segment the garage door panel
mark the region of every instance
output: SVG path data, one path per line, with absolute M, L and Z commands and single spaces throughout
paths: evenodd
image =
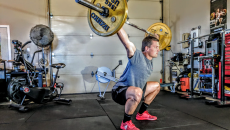
M 121 60 L 122 60 L 123 65 L 119 66 L 116 71 L 118 73 L 123 73 L 124 70 L 128 61 L 128 59 L 126 55 L 122 55 L 124 56 L 95 56 L 92 58 L 89 56 L 56 56 L 53 58 L 52 59 L 53 63 L 65 63 L 66 65 L 66 67 L 60 70 L 59 74 L 91 74 L 91 73 L 96 71 L 98 67 L 102 67 L 103 66 L 113 69 L 118 65 L 120 59 Z M 55 73 L 55 68 L 54 71 Z
M 160 53 L 158 53 L 158 57 L 153 59 L 153 68 L 154 72 L 160 72 L 162 68 L 162 56 L 161 58 Z
M 24 18 L 26 18 L 24 15 L 28 15 L 27 16 L 27 20 L 30 19 L 30 23 L 33 19 L 37 18 L 41 18 L 41 19 L 45 17 L 45 10 L 47 5 L 46 4 L 46 0 L 33 1 L 29 0 L 20 1 L 10 0 L 1 0 L 1 9 L 5 9 L 3 10 L 5 11 L 1 10 L 1 13 L 6 13 L 11 15 L 12 19 L 15 19 L 13 18 L 18 17 L 18 19 L 16 19 L 16 23 L 17 22 L 20 20 L 24 20 Z M 28 18 L 28 16 L 31 17 L 33 18 Z M 5 16 L 7 16 L 6 14 Z M 2 18 L 2 16 L 0 17 Z M 2 20 L 4 19 L 0 19 Z M 9 15 L 8 16 L 9 18 Z M 25 21 L 26 23 L 26 20 Z
M 118 37 L 102 37 L 104 38 L 98 37 L 93 37 L 91 40 L 89 36 L 57 36 L 54 41 L 53 44 L 53 53 L 56 55 L 81 55 L 90 56 L 91 52 L 92 53 L 96 56 L 99 55 L 111 55 L 120 54 L 125 55 L 126 53 L 125 47 L 123 45 L 120 41 Z
M 128 12 L 129 10 L 128 16 L 133 19 L 137 18 L 146 19 L 152 19 L 159 20 L 161 17 L 161 4 L 160 2 L 148 1 L 136 1 L 132 0 L 134 1 L 129 1 L 128 4 Z
M 75 0 L 52 0 L 50 1 L 51 5 L 51 11 L 54 16 L 54 17 L 59 16 L 67 15 L 69 16 L 86 17 L 88 12 L 88 8 L 85 7 L 75 2 Z
M 148 18 L 159 19 L 161 16 L 161 14 L 157 12 L 161 12 L 161 2 L 160 4 L 159 0 L 129 0 L 128 4 L 128 8 L 129 14 L 131 18 Z M 73 0 L 51 0 L 51 11 L 54 16 L 64 16 L 64 15 L 80 17 L 86 17 L 89 9 L 77 3 Z M 147 12 L 152 12 L 150 13 L 145 13 Z M 90 1 L 92 0 L 87 0 Z
M 65 75 L 59 74 L 60 78 L 56 81 L 59 82 L 61 82 L 65 84 L 63 91 L 64 95 L 66 93 L 84 93 L 99 92 L 98 82 L 96 80 L 95 76 L 93 77 L 90 75 Z M 107 87 L 107 83 L 100 83 L 100 87 L 101 91 L 104 91 L 106 89 L 106 92 L 107 91 L 111 91 L 113 86 L 116 83 L 111 81 L 107 89 L 106 88 Z M 116 75 L 119 77 L 120 77 L 120 75 Z
M 119 37 L 102 37 L 104 38 L 98 37 L 93 37 L 93 39 L 91 39 L 87 36 L 56 36 L 52 46 L 53 54 L 56 55 L 75 55 L 90 56 L 91 52 L 92 53 L 96 56 L 101 55 L 128 55 L 124 46 L 118 38 Z M 141 50 L 142 42 L 142 41 L 144 37 L 129 37 L 130 41 L 133 42 L 137 49 Z
M 160 73 L 161 72 L 153 72 L 148 79 L 148 81 L 151 81 L 160 82 L 161 77 L 162 77 Z
M 85 17 L 78 17 L 62 16 L 57 16 L 52 19 L 52 28 L 51 28 L 55 35 L 85 35 L 90 36 L 93 32 L 90 28 L 88 24 L 87 18 Z
M 59 74 L 60 78 L 56 80 L 58 81 L 56 82 L 61 82 L 65 84 L 63 91 L 64 94 L 69 93 L 84 93 L 99 92 L 98 82 L 96 80 L 95 76 L 92 77 L 91 75 L 73 75 Z M 116 83 L 111 81 L 107 89 L 106 88 L 107 87 L 107 83 L 100 83 L 100 88 L 103 93 L 105 89 L 107 90 L 105 91 L 111 91 L 113 87 L 115 84 Z M 160 82 L 161 77 L 160 73 L 152 73 L 148 80 L 149 81 L 153 81 Z M 122 74 L 117 74 L 118 79 L 121 75 Z
M 118 64 L 118 60 L 122 60 L 123 65 L 121 65 L 116 69 L 116 73 L 121 74 L 123 73 L 128 62 L 128 58 L 125 56 L 96 56 L 92 58 L 87 56 L 54 56 L 56 57 L 52 58 L 53 63 L 65 63 L 66 65 L 66 67 L 60 70 L 59 73 L 60 74 L 91 74 L 93 70 L 94 74 L 99 66 L 100 67 L 104 66 L 110 68 L 111 70 L 115 68 Z M 153 61 L 154 72 L 160 72 L 161 68 L 161 59 L 159 55 L 158 58 L 154 58 Z M 55 72 L 56 72 L 55 68 L 54 71 Z

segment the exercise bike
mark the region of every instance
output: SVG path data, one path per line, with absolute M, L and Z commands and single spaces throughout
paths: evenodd
M 59 77 L 58 75 L 59 69 L 64 68 L 66 65 L 63 63 L 52 64 L 52 67 L 57 69 L 56 75 L 54 79 L 53 84 L 49 87 L 43 87 L 38 85 L 38 81 L 37 83 L 36 80 L 38 76 L 37 69 L 36 71 L 35 66 L 24 58 L 24 52 L 23 48 L 28 44 L 32 42 L 30 41 L 29 41 L 22 45 L 22 43 L 21 42 L 17 40 L 13 40 L 12 42 L 14 46 L 14 48 L 17 52 L 17 55 L 13 64 L 16 65 L 24 65 L 25 69 L 23 70 L 27 73 L 25 74 L 27 75 L 14 77 L 9 83 L 8 85 L 7 92 L 9 99 L 10 99 L 17 104 L 10 104 L 9 108 L 16 108 L 20 111 L 24 112 L 28 111 L 29 108 L 25 106 L 31 102 L 37 103 L 39 104 L 46 103 L 50 101 L 54 101 L 58 103 L 69 104 L 73 101 L 73 100 L 60 98 L 64 85 L 63 83 L 56 83 L 57 78 Z M 42 71 L 45 72 L 46 67 L 43 67 Z M 60 89 L 60 93 L 58 95 L 58 88 Z M 31 63 L 34 60 L 32 59 Z

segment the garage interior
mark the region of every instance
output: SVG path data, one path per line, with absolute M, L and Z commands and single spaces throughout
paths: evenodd
M 127 34 L 127 38 L 131 41 L 137 50 L 142 50 L 142 40 L 150 35 L 158 35 L 160 52 L 152 60 L 153 67 L 147 81 L 159 83 L 160 91 L 147 109 L 149 113 L 157 117 L 155 121 L 139 121 L 135 118 L 142 106 L 140 101 L 131 118 L 134 125 L 141 130 L 207 130 L 230 130 L 229 118 L 230 94 L 230 30 L 228 10 L 230 0 L 126 0 L 36 0 L 0 0 L 0 7 L 0 87 L 0 130 L 24 130 L 53 129 L 58 130 L 75 129 L 84 130 L 93 129 L 119 130 L 126 110 L 125 106 L 115 102 L 112 96 L 114 86 L 121 81 L 120 77 L 124 75 L 132 57 L 127 56 L 127 47 L 123 45 L 119 37 L 118 32 L 122 27 Z M 110 12 L 108 16 L 104 16 L 107 8 Z M 111 34 L 103 33 L 115 28 Z

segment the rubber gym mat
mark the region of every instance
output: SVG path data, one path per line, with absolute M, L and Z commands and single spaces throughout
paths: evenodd
M 6 123 L 19 122 L 26 122 L 24 121 L 28 120 L 29 117 L 35 113 L 35 111 L 39 110 L 41 108 L 42 104 L 29 104 L 31 105 L 26 105 L 31 109 L 28 112 L 24 113 L 17 111 L 19 110 L 13 109 L 9 109 L 8 106 L 10 105 L 0 105 L 0 124 Z
M 149 113 L 158 117 L 158 120 L 154 121 L 137 121 L 135 118 L 137 111 L 135 112 L 132 118 L 133 123 L 139 128 L 142 129 L 157 129 L 167 127 L 167 128 L 180 126 L 183 125 L 190 125 L 205 124 L 206 122 L 202 120 L 198 119 L 183 113 L 179 111 L 175 110 L 169 108 L 158 104 L 159 103 L 153 102 L 149 108 L 148 109 Z M 120 125 L 123 118 L 124 112 L 124 106 L 118 105 L 102 105 L 103 109 L 105 110 L 109 117 L 115 125 L 118 129 Z M 137 110 L 138 110 L 139 110 L 139 105 Z
M 201 124 L 187 125 L 183 126 L 185 125 L 181 125 L 173 127 L 163 127 L 158 129 L 158 128 L 155 130 L 227 130 L 222 128 L 221 128 L 211 124 L 207 123 L 203 124 Z
M 111 99 L 109 99 L 103 100 L 97 99 L 101 106 L 102 105 L 115 105 L 118 104 Z
M 26 130 L 25 126 L 23 126 L 23 122 L 21 123 L 14 123 L 16 122 L 12 123 L 8 124 L 9 123 L 5 124 L 0 124 L 0 129 L 3 130 Z
M 205 100 L 192 100 L 180 99 L 177 94 L 173 94 L 169 92 L 162 91 L 160 94 L 155 100 L 158 103 L 174 109 L 180 111 L 189 115 L 193 116 L 211 123 L 224 128 L 229 129 L 230 127 L 230 111 L 228 107 L 224 108 L 218 108 L 214 106 L 205 104 Z
M 74 100 L 78 100 L 93 99 L 99 99 L 99 100 L 101 99 L 97 96 L 99 93 L 100 92 L 96 93 L 83 94 L 69 95 L 63 95 L 60 97 L 65 98 L 66 98 Z M 105 96 L 106 99 L 112 99 L 111 94 L 111 92 L 106 92 L 104 96 Z
M 98 103 L 99 101 L 100 105 L 104 106 L 102 105 L 120 105 L 118 104 L 114 101 L 112 99 L 108 100 L 109 99 L 105 100 L 102 100 L 98 99 Z M 156 109 L 160 109 L 160 108 L 164 107 L 164 106 L 158 103 L 155 103 L 155 101 L 153 101 L 152 104 L 151 103 L 149 107 Z M 137 108 L 138 110 L 139 108 L 141 104 L 142 103 L 140 103 Z
M 71 105 L 66 105 L 54 103 L 53 102 L 45 104 L 28 119 L 28 122 L 38 121 L 47 120 L 51 120 L 66 119 L 84 117 L 90 117 L 103 116 L 107 115 L 105 113 L 97 101 L 97 100 L 93 99 L 95 100 L 76 100 L 72 101 Z
M 114 126 L 110 120 L 107 116 L 100 116 L 96 117 L 93 117 L 79 118 L 60 120 L 52 121 L 48 121 L 30 122 L 24 123 L 22 126 L 18 127 L 20 130 L 76 130 L 74 129 L 79 130 L 116 130 Z M 9 125 L 5 125 L 3 130 L 12 130 L 9 123 Z

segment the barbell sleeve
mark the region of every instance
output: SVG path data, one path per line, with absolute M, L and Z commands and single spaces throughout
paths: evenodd
M 104 9 L 95 5 L 92 3 L 85 0 L 75 0 L 75 2 L 80 4 L 86 7 L 96 11 L 100 13 L 104 13 Z

